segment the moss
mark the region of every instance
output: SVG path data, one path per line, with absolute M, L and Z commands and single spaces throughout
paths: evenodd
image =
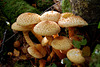
M 1 6 L 2 10 L 2 11 L 11 23 L 15 22 L 15 21 L 19 14 L 20 15 L 22 13 L 27 12 L 31 12 L 40 14 L 41 12 L 37 9 L 31 6 L 23 0 L 5 0 L 1 1 L 2 8 Z
M 97 44 L 93 52 L 91 57 L 92 61 L 90 63 L 90 67 L 100 67 L 100 44 Z
M 43 11 L 47 9 L 49 7 L 54 4 L 53 0 L 37 0 L 36 5 L 37 3 L 37 8 L 39 8 L 39 10 Z
M 62 10 L 63 14 L 65 12 L 71 12 L 71 5 L 69 1 L 70 0 L 64 0 L 62 1 L 62 5 L 61 8 L 62 6 Z

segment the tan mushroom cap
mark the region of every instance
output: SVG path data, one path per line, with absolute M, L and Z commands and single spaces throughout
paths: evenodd
M 37 50 L 35 47 L 36 46 L 30 46 L 32 47 L 28 47 L 28 49 L 27 49 L 29 54 L 36 58 L 42 58 L 42 56 Z
M 72 47 L 72 43 L 71 42 L 67 37 L 61 36 L 56 37 L 51 43 L 51 46 L 56 49 L 61 50 L 67 50 L 71 48 Z
M 56 11 L 48 11 L 44 13 L 43 13 L 40 18 L 42 20 L 40 21 L 45 21 L 45 20 L 58 22 L 58 21 L 60 18 L 60 13 Z
M 27 49 L 29 54 L 36 58 L 42 58 L 46 56 L 47 52 L 46 51 L 41 44 L 37 44 L 34 46 L 32 46 Z
M 59 20 L 58 23 L 61 27 L 72 27 L 81 26 L 85 26 L 89 24 L 83 19 L 79 16 L 71 16 L 67 18 L 62 20 Z
M 74 14 L 69 12 L 64 12 L 66 13 L 62 13 L 60 19 L 61 20 L 62 18 L 62 20 L 72 16 L 76 16 Z
M 39 22 L 34 28 L 33 31 L 37 34 L 44 36 L 50 36 L 56 34 L 60 32 L 60 28 L 58 24 L 56 22 L 52 21 L 43 21 Z
M 11 29 L 15 30 L 16 31 L 30 31 L 32 28 L 32 26 L 21 26 L 16 23 L 18 22 L 16 22 L 12 24 Z
M 40 15 L 33 13 L 21 13 L 23 14 L 19 15 L 16 21 L 19 25 L 24 26 L 26 26 L 38 23 L 40 22 Z
M 67 56 L 70 61 L 74 63 L 79 64 L 83 63 L 85 60 L 85 59 L 82 55 L 82 51 L 78 49 L 71 49 L 67 52 Z

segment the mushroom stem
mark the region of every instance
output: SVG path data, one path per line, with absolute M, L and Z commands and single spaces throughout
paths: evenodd
M 46 61 L 46 60 L 41 59 L 40 61 L 39 59 L 39 65 L 40 63 L 39 67 L 45 67 Z
M 75 28 L 76 27 L 69 27 L 68 30 L 69 34 L 69 38 L 73 36 L 74 36 L 75 32 L 74 34 Z
M 47 61 L 51 61 L 51 60 L 53 57 L 55 53 L 53 50 L 52 51 L 49 56 L 48 55 Z
M 31 46 L 35 45 L 30 38 L 28 34 L 28 31 L 24 31 L 26 32 L 23 32 L 24 37 L 27 43 Z
M 32 30 L 30 31 L 34 34 L 33 35 L 39 40 L 40 44 L 43 38 L 41 35 L 37 34 Z
M 54 38 L 51 36 L 46 36 L 46 37 L 48 40 L 48 45 L 51 45 L 51 41 L 52 42 Z
M 60 51 L 53 48 L 53 50 L 57 55 L 60 59 L 60 60 L 67 57 L 66 56 L 66 55 L 61 53 Z

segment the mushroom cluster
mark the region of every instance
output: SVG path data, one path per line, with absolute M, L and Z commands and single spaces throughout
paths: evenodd
M 74 31 L 75 27 L 79 27 L 88 25 L 88 23 L 83 19 L 79 16 L 75 16 L 74 14 L 66 12 L 67 13 L 60 13 L 56 11 L 48 11 L 44 13 L 41 16 L 37 14 L 33 13 L 23 13 L 20 15 L 18 17 L 15 23 L 12 24 L 11 28 L 16 31 L 22 31 L 25 39 L 28 44 L 29 44 L 29 47 L 27 49 L 28 53 L 35 58 L 42 58 L 46 56 L 47 56 L 47 49 L 46 51 L 45 47 L 49 47 L 50 45 L 52 47 L 52 51 L 50 55 L 50 56 L 47 57 L 47 61 L 49 61 L 53 56 L 54 54 L 58 54 L 56 55 L 61 59 L 65 58 L 67 56 L 70 61 L 77 64 L 83 63 L 85 60 L 85 59 L 82 55 L 82 53 L 80 49 L 76 49 L 74 48 L 71 40 L 70 41 L 70 37 L 71 37 L 75 35 Z M 60 30 L 61 32 L 61 27 L 64 27 L 69 29 L 69 37 L 63 36 L 59 36 Z M 39 40 L 40 44 L 35 44 L 30 38 L 28 34 L 30 30 L 31 31 L 35 37 Z M 50 57 L 51 55 L 51 58 Z

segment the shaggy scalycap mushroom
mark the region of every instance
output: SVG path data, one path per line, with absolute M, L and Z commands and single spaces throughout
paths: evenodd
M 81 26 L 85 26 L 89 24 L 83 19 L 79 16 L 72 16 L 65 19 L 61 20 L 59 20 L 58 23 L 61 27 L 72 27 Z
M 16 21 L 19 25 L 24 26 L 26 26 L 38 23 L 40 22 L 40 15 L 33 13 L 21 13 L 23 14 L 19 15 Z
M 34 28 L 33 31 L 37 34 L 44 36 L 50 36 L 56 34 L 60 32 L 60 28 L 58 24 L 56 22 L 52 21 L 43 21 L 39 22 Z
M 45 21 L 45 20 L 49 21 L 53 21 L 58 22 L 58 21 L 60 18 L 60 13 L 56 11 L 48 11 L 44 13 L 43 13 L 40 18 L 42 20 L 40 21 Z
M 51 43 L 51 46 L 56 49 L 61 50 L 67 50 L 71 48 L 72 47 L 72 43 L 71 42 L 67 37 L 61 36 L 56 37 Z
M 82 55 L 82 51 L 79 49 L 70 49 L 67 53 L 67 58 L 72 62 L 76 64 L 80 64 L 84 62 L 85 60 L 85 59 Z

